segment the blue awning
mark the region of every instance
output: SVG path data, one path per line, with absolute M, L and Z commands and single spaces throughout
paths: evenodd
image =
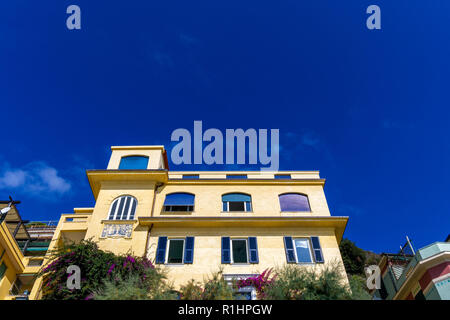
M 251 196 L 246 194 L 237 193 L 233 193 L 231 194 L 227 194 L 222 196 L 222 201 L 225 202 L 250 202 L 251 200 Z
M 187 205 L 192 206 L 194 205 L 195 195 L 187 193 L 173 193 L 171 194 L 167 194 L 165 200 L 164 205 Z

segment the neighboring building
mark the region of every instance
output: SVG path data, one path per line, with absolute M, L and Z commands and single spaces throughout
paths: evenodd
M 53 235 L 49 230 L 47 233 L 46 240 L 37 242 L 27 229 L 27 221 L 22 220 L 16 206 L 21 202 L 0 201 L 0 210 L 10 206 L 10 211 L 0 217 L 0 300 L 28 299 L 27 293 L 31 292 L 35 280 L 34 276 L 38 271 L 43 262 L 48 246 Z
M 196 172 L 170 172 L 164 146 L 132 146 L 127 147 L 112 147 L 112 154 L 106 170 L 87 170 L 87 176 L 96 202 L 94 208 L 75 208 L 73 214 L 63 214 L 58 224 L 50 249 L 64 241 L 78 241 L 91 238 L 96 241 L 101 249 L 120 254 L 130 252 L 139 256 L 146 256 L 157 264 L 164 265 L 169 269 L 169 277 L 177 287 L 191 279 L 200 280 L 222 267 L 226 279 L 244 278 L 269 268 L 289 263 L 310 266 L 336 261 L 343 265 L 339 249 L 339 245 L 349 217 L 331 217 L 323 189 L 325 182 L 317 171 L 261 172 L 257 171 L 219 172 L 204 171 Z M 31 298 L 39 299 L 41 280 L 39 278 L 32 290 Z M 254 298 L 254 292 L 242 291 L 242 295 Z M 347 281 L 344 270 L 343 281 Z
M 450 244 L 448 236 L 445 242 L 435 242 L 415 252 L 410 245 L 411 250 L 407 254 L 403 250 L 398 254 L 383 254 L 379 264 L 382 278 L 381 285 L 381 289 L 374 292 L 374 299 L 393 300 L 450 300 Z

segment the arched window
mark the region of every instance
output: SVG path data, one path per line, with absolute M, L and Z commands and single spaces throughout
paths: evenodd
M 108 220 L 133 220 L 135 215 L 136 205 L 137 207 L 137 201 L 134 197 L 130 196 L 121 196 L 116 198 L 111 205 L 110 211 L 108 216 Z
M 223 207 L 223 211 L 226 212 L 241 211 L 248 212 L 252 211 L 251 198 L 251 196 L 246 194 L 240 193 L 230 193 L 222 196 Z
M 127 169 L 131 170 L 136 169 L 147 169 L 149 158 L 146 156 L 126 156 L 122 157 L 119 165 L 119 169 Z
M 165 199 L 164 206 L 164 211 L 169 212 L 174 212 L 178 211 L 187 212 L 191 212 L 195 209 L 194 208 L 195 195 L 188 193 L 170 193 L 172 194 L 167 194 Z
M 279 199 L 281 210 L 282 211 L 288 211 L 293 212 L 293 211 L 297 212 L 302 211 L 310 211 L 310 207 L 309 203 L 308 198 L 306 195 L 295 193 L 287 193 L 279 195 Z

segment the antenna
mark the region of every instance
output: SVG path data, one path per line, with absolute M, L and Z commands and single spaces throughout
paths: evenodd
M 0 210 L 0 211 L 2 215 L 2 216 L 6 214 L 8 212 L 9 212 L 13 203 L 13 200 L 11 196 L 9 196 L 10 202 L 9 201 L 8 206 Z

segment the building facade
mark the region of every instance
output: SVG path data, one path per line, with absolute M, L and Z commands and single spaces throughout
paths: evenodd
M 0 201 L 0 209 L 10 209 L 0 216 L 0 300 L 19 300 L 28 299 L 28 294 L 30 293 L 35 281 L 35 275 L 39 270 L 44 261 L 44 257 L 53 235 L 56 226 L 49 226 L 48 223 L 30 223 L 22 219 L 17 208 L 18 201 Z M 41 230 L 45 229 L 45 235 L 37 229 Z
M 408 254 L 401 253 L 397 254 L 382 254 L 382 258 L 379 263 L 381 274 L 381 289 L 373 291 L 374 299 L 391 300 L 450 300 L 450 239 L 448 236 L 445 242 L 436 242 L 418 250 L 417 252 L 412 251 Z
M 58 246 L 62 241 L 78 241 L 91 238 L 98 243 L 100 248 L 117 254 L 130 252 L 139 256 L 146 256 L 157 264 L 164 265 L 168 270 L 168 277 L 178 286 L 192 279 L 200 281 L 222 266 L 226 279 L 242 278 L 288 263 L 305 265 L 305 267 L 320 266 L 330 262 L 342 263 L 339 246 L 348 218 L 331 216 L 324 193 L 325 180 L 320 177 L 318 171 L 291 171 L 273 173 L 269 172 L 249 171 L 227 172 L 223 171 L 175 172 L 169 170 L 166 152 L 163 146 L 127 146 L 111 148 L 112 153 L 106 170 L 87 170 L 87 175 L 95 200 L 95 206 L 91 208 L 75 208 L 74 213 L 62 215 L 57 227 L 50 247 Z M 38 300 L 40 292 L 40 283 L 38 279 L 30 296 Z M 344 270 L 343 281 L 347 281 Z

